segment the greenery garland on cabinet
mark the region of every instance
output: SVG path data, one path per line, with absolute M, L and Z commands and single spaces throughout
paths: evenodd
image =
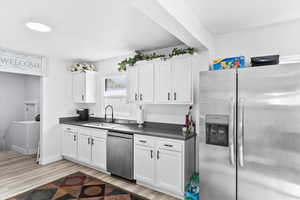
M 135 51 L 136 54 L 132 57 L 127 58 L 119 63 L 118 62 L 119 68 L 117 69 L 121 72 L 126 71 L 128 66 L 133 66 L 139 61 L 149 61 L 157 58 L 161 58 L 162 60 L 166 60 L 179 55 L 189 54 L 193 55 L 195 53 L 195 49 L 189 47 L 184 49 L 174 48 L 172 51 L 169 55 L 160 54 L 154 53 L 156 52 L 149 54 L 145 54 L 140 51 Z

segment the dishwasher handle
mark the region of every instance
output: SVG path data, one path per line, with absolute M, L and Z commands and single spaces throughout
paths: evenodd
M 131 134 L 122 133 L 116 132 L 110 132 L 109 130 L 108 135 L 108 137 L 118 137 L 128 139 L 133 139 L 133 135 Z

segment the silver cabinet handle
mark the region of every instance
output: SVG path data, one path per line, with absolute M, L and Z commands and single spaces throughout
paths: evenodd
M 159 156 L 159 149 L 157 152 L 157 159 L 158 161 L 160 157 Z
M 91 141 L 91 145 L 94 145 L 94 139 L 92 137 Z
M 147 143 L 146 142 L 145 140 L 139 140 L 139 142 L 143 143 Z
M 176 92 L 174 92 L 174 99 L 176 102 Z
M 150 156 L 152 160 L 153 158 L 153 150 L 150 150 Z
M 82 95 L 82 101 L 84 101 L 84 95 Z
M 140 95 L 140 99 L 142 102 L 143 98 L 143 95 L 141 93 Z
M 136 92 L 135 94 L 135 101 L 139 100 L 138 99 L 138 96 Z
M 236 114 L 235 113 L 236 102 L 234 98 L 233 98 L 230 103 L 229 108 L 229 127 L 229 161 L 232 166 L 235 166 L 235 120 L 236 122 L 235 118 Z
M 90 144 L 90 138 L 88 138 L 88 144 Z
M 164 145 L 164 146 L 169 147 L 173 147 L 173 145 L 165 144 Z
M 76 135 L 74 135 L 73 138 L 74 141 L 76 141 Z
M 239 111 L 238 116 L 239 120 L 238 125 L 239 128 L 238 133 L 238 141 L 239 149 L 238 147 L 239 163 L 240 167 L 244 167 L 244 111 L 244 104 L 245 100 L 242 98 L 240 98 L 239 101 Z
M 170 100 L 170 92 L 168 92 L 168 100 Z

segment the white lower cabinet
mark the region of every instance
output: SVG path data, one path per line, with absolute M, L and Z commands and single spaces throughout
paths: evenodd
M 182 154 L 178 152 L 175 152 L 167 150 L 163 150 L 159 149 L 157 152 L 156 173 L 157 177 L 156 179 L 156 183 L 159 188 L 163 188 L 169 191 L 178 191 L 182 192 L 183 187 L 183 178 L 182 174 L 183 174 L 182 168 L 183 164 L 182 158 Z
M 135 135 L 134 138 L 134 176 L 138 183 L 151 187 L 158 190 L 181 198 L 184 194 L 184 190 L 189 178 L 195 171 L 195 151 L 194 147 L 195 142 L 193 138 L 187 141 L 178 140 L 147 136 Z M 187 152 L 191 152 L 188 155 Z
M 79 132 L 78 137 L 78 155 L 77 159 L 81 162 L 88 163 L 90 163 L 91 159 L 91 150 L 90 135 L 86 133 L 87 134 Z
M 77 130 L 71 127 L 65 127 L 63 128 L 62 139 L 62 154 L 73 159 L 76 159 L 77 157 Z
M 137 180 L 147 183 L 153 183 L 154 181 L 154 158 L 154 149 L 150 147 L 147 147 L 139 145 L 135 145 L 134 152 L 134 177 Z
M 70 126 L 63 126 L 62 153 L 65 158 L 70 158 L 74 161 L 78 161 L 78 162 L 87 164 L 93 167 L 107 171 L 106 170 L 106 145 L 107 131 L 98 129 L 86 128 Z
M 92 140 L 91 163 L 91 165 L 95 166 L 102 169 L 106 170 L 106 138 L 97 137 L 93 137 Z

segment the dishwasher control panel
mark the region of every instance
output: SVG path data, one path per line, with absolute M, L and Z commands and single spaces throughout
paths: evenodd
M 209 114 L 207 115 L 206 116 L 206 144 L 221 146 L 227 147 L 229 144 L 229 116 L 227 115 L 213 115 Z

